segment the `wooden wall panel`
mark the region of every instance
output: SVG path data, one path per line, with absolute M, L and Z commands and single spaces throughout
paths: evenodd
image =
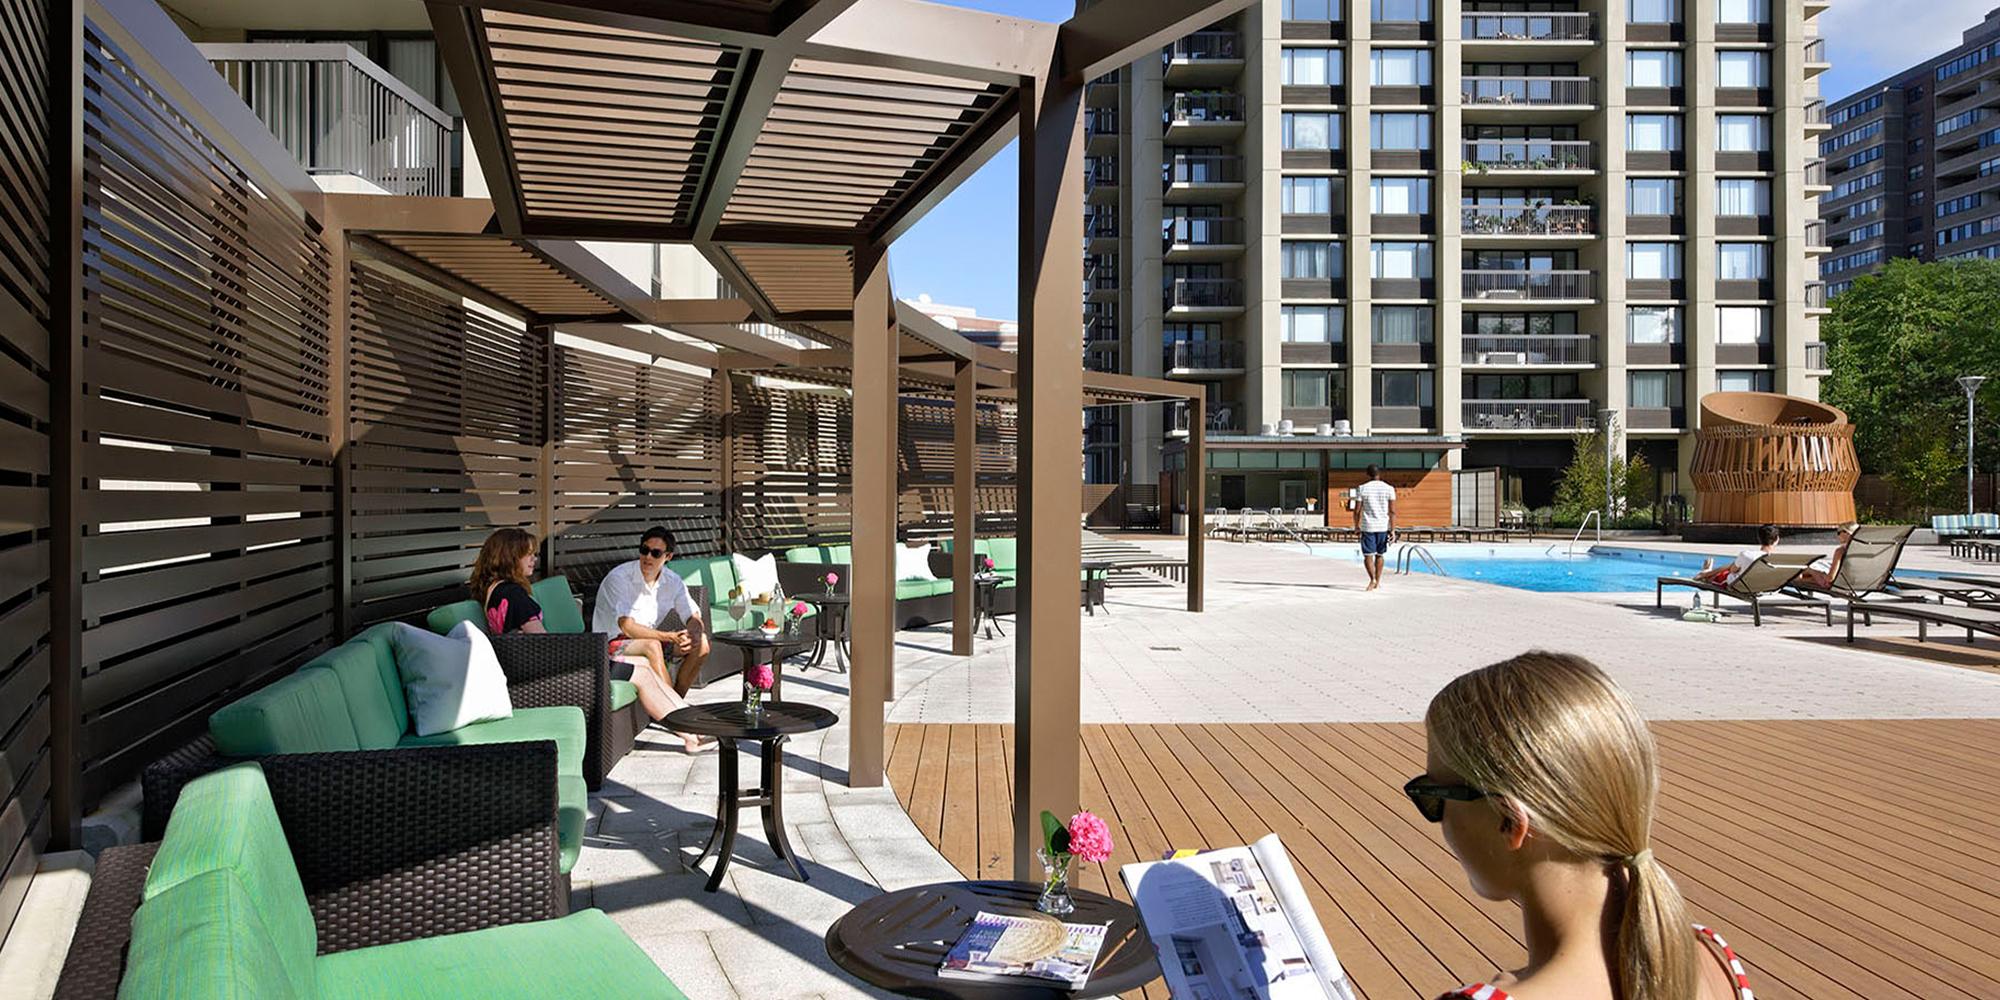
M 0 29 L 7 41 L 0 48 L 0 941 L 6 938 L 50 832 L 50 490 L 51 378 L 49 238 L 48 135 L 42 107 L 48 91 L 44 67 L 49 11 L 38 0 L 0 0 Z
M 1397 490 L 1396 519 L 1398 528 L 1427 526 L 1438 527 L 1453 525 L 1452 483 L 1450 471 L 1442 464 L 1424 470 L 1386 469 L 1381 471 L 1382 479 Z M 1367 481 L 1363 470 L 1331 470 L 1328 474 L 1328 486 L 1322 509 L 1328 512 L 1328 524 L 1351 527 L 1353 514 L 1344 507 L 1346 491 Z
M 737 551 L 756 552 L 813 544 L 845 544 L 851 536 L 852 409 L 846 394 L 759 386 L 747 377 L 735 375 L 733 428 L 736 436 L 730 514 L 731 540 Z
M 899 500 L 899 534 L 905 542 L 940 542 L 952 536 L 953 407 L 949 402 L 919 398 L 904 398 L 900 409 Z M 1016 453 L 1018 436 L 1013 408 L 982 404 L 977 419 L 977 513 L 974 532 L 981 537 L 1014 535 L 1017 507 Z
M 254 165 L 241 163 L 205 136 L 94 24 L 85 31 L 83 246 L 83 626 L 80 754 L 85 809 L 156 757 L 199 731 L 212 708 L 301 662 L 328 643 L 333 615 L 333 483 L 329 436 L 329 252 L 297 206 L 266 194 L 275 184 Z

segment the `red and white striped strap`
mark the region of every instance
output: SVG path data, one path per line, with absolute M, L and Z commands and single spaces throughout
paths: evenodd
M 1745 969 L 1741 961 L 1733 950 L 1719 934 L 1707 926 L 1696 924 L 1694 929 L 1720 952 L 1734 980 L 1739 1000 L 1754 1000 L 1754 994 L 1749 984 Z

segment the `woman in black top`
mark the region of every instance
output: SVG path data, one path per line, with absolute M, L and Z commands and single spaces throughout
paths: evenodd
M 518 528 L 501 528 L 492 533 L 482 547 L 473 570 L 470 587 L 483 609 L 488 634 L 543 633 L 542 610 L 528 586 L 538 562 L 534 536 Z M 688 703 L 651 670 L 637 670 L 627 661 L 614 659 L 609 667 L 612 679 L 631 681 L 638 688 L 638 699 L 650 718 L 655 722 Z M 692 754 L 716 745 L 713 740 L 682 735 L 683 749 Z

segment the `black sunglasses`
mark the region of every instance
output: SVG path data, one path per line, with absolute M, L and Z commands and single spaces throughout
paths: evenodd
M 638 548 L 641 554 L 655 558 L 664 558 L 667 554 L 668 550 L 664 548 L 655 548 L 643 545 Z
M 1442 821 L 1446 800 L 1465 801 L 1474 801 L 1487 797 L 1488 793 L 1462 784 L 1441 784 L 1433 781 L 1425 774 L 1411 779 L 1403 786 L 1403 790 L 1422 815 L 1430 822 L 1437 823 Z

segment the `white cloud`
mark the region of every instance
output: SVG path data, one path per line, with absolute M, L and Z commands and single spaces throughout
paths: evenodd
M 1854 80 L 1860 86 L 1958 45 L 1965 30 L 1980 22 L 1996 0 L 1838 0 L 1817 18 L 1821 33 L 1828 38 L 1834 63 L 1860 72 L 1866 66 L 1868 80 Z

